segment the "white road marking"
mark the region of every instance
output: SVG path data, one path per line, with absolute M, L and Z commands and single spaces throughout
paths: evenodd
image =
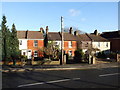
M 20 85 L 17 87 L 23 87 L 28 86 L 37 85 L 49 83 L 54 83 L 66 81 L 75 80 L 79 80 L 81 78 L 74 78 L 72 79 L 67 79 L 57 80 L 45 82 L 35 83 L 30 84 Z
M 107 76 L 120 74 L 120 73 L 111 73 L 113 74 L 109 74 L 99 75 L 101 77 Z
M 48 83 L 54 83 L 58 82 L 69 81 L 71 79 L 63 79 L 65 80 L 61 80 L 51 81 L 46 82 Z
M 71 80 L 79 80 L 81 78 L 74 78 Z

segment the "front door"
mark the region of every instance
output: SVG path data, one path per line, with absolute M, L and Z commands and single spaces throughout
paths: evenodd
M 30 59 L 32 59 L 32 51 L 30 50 L 28 50 L 27 58 Z

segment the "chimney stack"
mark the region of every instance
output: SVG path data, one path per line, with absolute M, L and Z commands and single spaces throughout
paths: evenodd
M 74 34 L 76 36 L 78 36 L 78 31 L 75 31 Z
M 25 34 L 25 37 L 27 40 L 28 36 L 28 29 Z
M 69 33 L 72 34 L 73 30 L 72 31 L 72 27 L 70 27 Z
M 95 35 L 98 35 L 98 31 L 96 29 L 94 32 Z
M 43 28 L 41 26 L 40 31 L 42 34 L 43 32 Z
M 48 26 L 46 26 L 46 34 L 48 34 Z

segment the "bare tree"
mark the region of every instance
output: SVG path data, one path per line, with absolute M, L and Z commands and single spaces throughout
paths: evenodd
M 76 31 L 78 31 L 79 34 L 83 34 L 87 33 L 83 31 L 78 29 L 77 27 L 71 27 L 73 28 L 73 32 Z M 69 29 L 69 27 L 65 27 L 64 30 L 64 32 L 69 32 L 70 27 Z
M 60 51 L 59 46 L 55 45 L 56 44 L 52 41 L 51 41 L 49 42 L 48 42 L 47 46 L 43 48 L 44 55 L 49 57 L 49 59 L 55 59 L 59 58 L 59 53 Z

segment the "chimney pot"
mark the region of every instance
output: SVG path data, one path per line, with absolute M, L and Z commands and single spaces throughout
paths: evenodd
M 69 33 L 72 34 L 73 30 L 72 31 L 72 27 L 70 27 Z
M 78 36 L 78 31 L 75 31 L 74 34 L 76 36 Z
M 40 31 L 42 34 L 43 32 L 43 28 L 41 26 Z

